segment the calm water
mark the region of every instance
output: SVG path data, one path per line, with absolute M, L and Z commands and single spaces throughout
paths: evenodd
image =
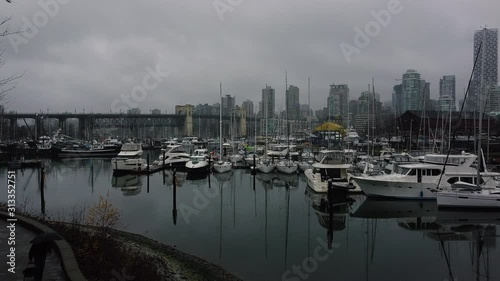
M 247 170 L 235 170 L 232 174 L 196 180 L 186 179 L 186 174 L 178 173 L 177 207 L 177 224 L 172 218 L 173 200 L 172 174 L 165 172 L 165 184 L 162 172 L 149 176 L 149 188 L 147 177 L 129 176 L 114 178 L 109 159 L 70 159 L 65 161 L 47 162 L 46 189 L 46 212 L 53 217 L 89 205 L 107 193 L 113 202 L 121 211 L 126 230 L 144 235 L 221 265 L 246 280 L 451 280 L 450 271 L 457 281 L 470 280 L 500 280 L 500 269 L 497 265 L 500 260 L 500 252 L 497 248 L 499 213 L 472 213 L 452 211 L 438 212 L 434 202 L 392 201 L 366 200 L 364 196 L 335 199 L 332 218 L 332 242 L 328 242 L 330 214 L 323 202 L 325 196 L 312 194 L 307 190 L 304 176 L 259 176 L 254 180 Z M 40 211 L 39 175 L 37 170 L 26 169 L 17 173 L 17 202 L 29 200 L 32 210 Z M 1 169 L 0 181 L 6 183 L 6 169 Z M 0 201 L 6 201 L 6 192 L 1 192 Z M 332 249 L 327 253 L 328 243 Z M 309 256 L 318 258 L 306 260 Z

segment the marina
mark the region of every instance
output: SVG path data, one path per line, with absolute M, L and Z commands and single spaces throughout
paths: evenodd
M 237 169 L 221 174 L 215 173 L 191 180 L 186 172 L 176 172 L 177 189 L 174 194 L 172 182 L 173 171 L 165 170 L 149 175 L 114 175 L 110 159 L 78 159 L 43 160 L 46 171 L 45 190 L 45 211 L 48 216 L 55 217 L 90 204 L 106 192 L 122 214 L 126 231 L 141 234 L 221 265 L 244 280 L 279 280 L 289 271 L 288 279 L 293 277 L 292 267 L 307 265 L 304 259 L 320 249 L 333 251 L 310 274 L 311 280 L 321 280 L 333 277 L 340 280 L 401 280 L 401 275 L 406 280 L 449 280 L 451 274 L 465 280 L 497 280 L 500 276 L 500 270 L 492 264 L 500 259 L 500 253 L 496 248 L 500 211 L 440 210 L 435 201 L 379 200 L 368 198 L 362 194 L 343 195 L 334 197 L 330 208 L 327 193 L 317 193 L 307 186 L 307 178 L 302 174 L 259 173 L 254 177 L 249 169 Z M 38 169 L 26 168 L 16 172 L 19 180 L 17 194 L 33 211 L 41 209 Z M 480 253 L 481 272 L 477 272 L 469 256 L 479 249 Z M 145 156 L 156 160 L 160 153 L 148 151 Z M 1 168 L 0 179 L 6 181 L 6 168 Z M 171 216 L 175 205 L 177 209 L 177 218 Z M 0 200 L 5 202 L 6 196 L 2 194 Z M 484 239 L 479 245 L 477 239 Z M 446 258 L 451 260 L 449 267 Z M 353 262 L 357 269 L 353 270 Z

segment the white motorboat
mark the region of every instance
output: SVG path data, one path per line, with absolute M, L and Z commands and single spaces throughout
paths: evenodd
M 285 160 L 280 161 L 276 166 L 277 171 L 281 173 L 288 174 L 292 174 L 297 173 L 298 167 L 298 166 L 294 161 L 287 159 L 283 159 Z
M 123 144 L 120 152 L 117 157 L 112 159 L 112 166 L 114 172 L 135 172 L 142 171 L 147 169 L 147 165 L 146 160 L 141 158 L 143 152 L 141 144 L 133 143 L 126 143 Z
M 50 151 L 52 146 L 52 139 L 48 136 L 41 136 L 39 139 L 38 143 L 36 144 L 37 148 L 39 151 L 40 152 L 46 151 Z
M 248 166 L 254 166 L 254 154 L 255 156 L 255 163 L 258 163 L 260 159 L 259 156 L 258 156 L 254 153 L 250 153 L 246 155 L 245 160 L 245 161 Z
M 445 173 L 441 175 L 447 155 L 429 154 L 425 156 L 424 163 L 399 165 L 391 174 L 385 174 L 372 176 L 366 175 L 362 175 L 352 176 L 351 178 L 363 191 L 368 196 L 377 196 L 410 199 L 436 199 L 436 188 L 440 183 L 440 189 L 451 190 L 451 184 L 460 181 L 474 183 L 477 174 L 476 163 L 477 156 L 472 154 L 462 153 L 463 154 L 450 155 L 446 166 Z M 483 182 L 489 187 L 495 187 L 499 184 L 494 178 L 500 176 L 500 173 L 486 172 L 480 172 Z
M 206 156 L 202 155 L 192 155 L 189 161 L 185 164 L 188 174 L 191 173 L 193 174 L 198 173 L 208 173 L 210 169 L 210 166 Z
M 213 167 L 214 171 L 218 173 L 224 173 L 228 172 L 232 170 L 232 163 L 227 161 L 219 161 L 215 163 Z
M 351 164 L 345 162 L 345 155 L 343 151 L 339 150 L 321 150 L 317 156 L 322 160 L 312 165 L 312 169 L 307 169 L 304 173 L 307 179 L 308 186 L 315 192 L 328 192 L 328 181 L 331 180 L 333 188 L 338 191 L 347 191 L 360 192 L 361 190 L 356 188 L 349 183 L 349 175 L 347 171 L 352 168 Z
M 156 165 L 163 165 L 173 167 L 185 167 L 185 165 L 190 159 L 190 154 L 186 153 L 182 145 L 168 145 L 166 148 L 161 150 L 162 152 L 159 157 L 160 158 L 153 163 Z

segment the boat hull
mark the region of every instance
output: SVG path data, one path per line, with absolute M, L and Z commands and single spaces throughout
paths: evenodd
M 276 167 L 277 171 L 281 173 L 288 174 L 292 174 L 297 173 L 298 166 L 296 164 L 292 165 L 286 165 L 288 164 L 282 165 L 278 164 Z
M 218 163 L 214 164 L 213 170 L 217 173 L 226 173 L 231 171 L 232 170 L 232 166 L 229 162 L 221 164 Z
M 111 149 L 106 149 L 102 150 L 62 150 L 59 152 L 57 154 L 59 158 L 81 158 L 100 157 L 115 157 L 117 156 L 119 152 L 115 150 Z
M 303 172 L 306 177 L 308 186 L 315 192 L 320 193 L 328 193 L 328 180 L 322 180 L 319 173 L 314 174 L 312 169 L 308 169 Z M 332 186 L 334 191 L 351 192 L 362 192 L 361 189 L 357 188 L 351 183 L 346 180 L 344 181 L 332 181 Z
M 450 190 L 448 191 L 441 191 L 437 193 L 437 203 L 438 207 L 469 208 L 500 208 L 500 192 L 494 193 L 490 193 L 489 190 L 476 191 L 472 192 L 463 192 Z
M 258 163 L 256 169 L 261 172 L 266 174 L 268 173 L 272 173 L 274 171 L 275 167 L 275 165 L 271 163 Z
M 370 177 L 356 176 L 350 177 L 362 190 L 368 197 L 386 197 L 404 199 L 436 200 L 436 193 L 434 191 L 436 187 L 436 183 L 425 183 L 389 181 L 379 181 L 368 178 Z

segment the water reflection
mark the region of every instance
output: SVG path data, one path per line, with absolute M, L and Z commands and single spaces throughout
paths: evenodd
M 376 242 L 378 219 L 397 219 L 396 223 L 399 228 L 412 233 L 420 233 L 429 240 L 438 243 L 440 254 L 442 258 L 441 266 L 446 266 L 448 274 L 447 280 L 497 280 L 491 276 L 491 256 L 490 249 L 496 249 L 497 230 L 500 223 L 500 211 L 479 211 L 446 209 L 438 210 L 436 201 L 387 200 L 373 199 L 369 198 L 363 202 L 351 216 L 358 218 L 367 218 L 367 237 L 367 244 L 371 250 L 371 264 L 373 263 L 374 251 Z M 466 255 L 469 259 L 460 258 Z M 369 270 L 367 265 L 367 275 Z
M 174 182 L 173 171 L 158 172 L 149 176 L 129 176 L 113 177 L 111 164 L 101 159 L 71 159 L 71 160 L 48 162 L 45 195 L 46 207 L 48 216 L 73 209 L 75 205 L 89 205 L 99 200 L 99 195 L 118 189 L 122 192 L 109 192 L 110 198 L 121 212 L 128 231 L 138 233 L 167 244 L 174 245 L 181 250 L 219 264 L 240 276 L 244 280 L 281 280 L 283 272 L 303 262 L 306 257 L 313 256 L 319 238 L 335 249 L 330 257 L 319 264 L 317 270 L 309 274 L 308 280 L 327 280 L 333 278 L 340 280 L 451 280 L 451 275 L 460 281 L 476 279 L 476 263 L 471 260 L 480 254 L 481 263 L 480 280 L 499 280 L 500 267 L 491 267 L 487 274 L 485 267 L 500 260 L 500 251 L 495 251 L 500 215 L 494 212 L 458 212 L 454 210 L 438 210 L 434 201 L 403 201 L 366 199 L 362 195 L 335 196 L 329 201 L 326 194 L 314 193 L 308 188 L 303 176 L 258 173 L 255 178 L 246 170 L 235 170 L 227 174 L 215 174 L 192 180 L 187 178 L 187 173 L 177 171 Z M 40 210 L 40 173 L 34 169 L 17 170 L 16 194 L 20 199 L 29 198 L 33 209 Z M 197 209 L 188 218 L 182 205 Z M 0 182 L 7 182 L 6 168 L 0 171 Z M 204 200 L 196 199 L 202 194 L 214 194 Z M 0 194 L 0 201 L 7 201 L 6 192 Z M 144 190 L 149 179 L 149 194 Z
M 120 188 L 123 193 L 123 195 L 127 196 L 131 196 L 136 195 L 140 193 L 142 188 L 142 184 L 141 177 L 138 175 L 125 175 L 117 176 L 113 175 L 112 180 L 112 187 L 116 188 Z

